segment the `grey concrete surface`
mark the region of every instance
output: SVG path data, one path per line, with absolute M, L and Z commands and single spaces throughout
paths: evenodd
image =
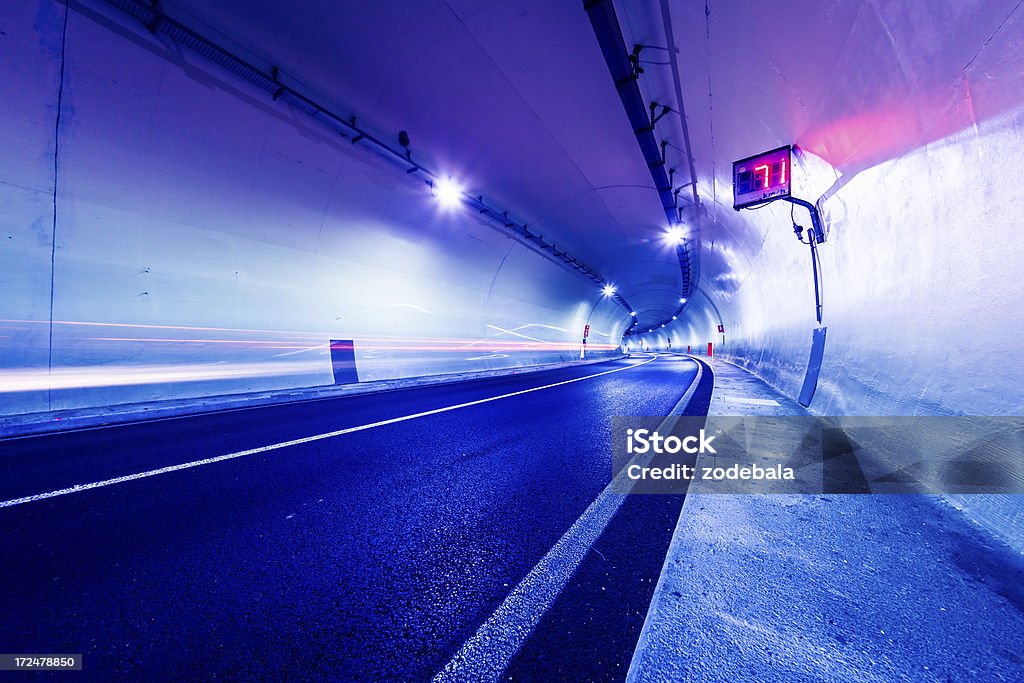
M 728 495 L 702 493 L 696 481 L 686 499 L 628 676 L 629 681 L 1024 681 L 1024 567 L 1020 556 L 983 533 L 938 497 L 915 495 Z M 712 415 L 756 406 L 766 414 L 794 414 L 793 403 L 738 367 L 718 360 Z M 760 399 L 762 404 L 742 403 L 742 399 Z

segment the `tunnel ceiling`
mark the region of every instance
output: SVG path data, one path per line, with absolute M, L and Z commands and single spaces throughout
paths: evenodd
M 675 311 L 682 284 L 676 252 L 662 242 L 666 218 L 581 3 L 538 0 L 505 3 L 460 1 L 325 3 L 313 0 L 280 3 L 267 0 L 210 3 L 188 0 L 162 4 L 168 13 L 220 41 L 228 41 L 278 65 L 280 71 L 343 112 L 350 111 L 382 135 L 408 130 L 413 157 L 463 181 L 470 192 L 482 194 L 507 207 L 533 230 L 585 262 L 617 286 L 638 313 L 641 324 L 664 320 Z
M 581 2 L 538 0 L 439 0 L 325 3 L 318 0 L 223 2 L 179 1 L 163 5 L 168 13 L 206 33 L 278 65 L 285 76 L 385 135 L 409 131 L 413 157 L 464 181 L 470 191 L 499 201 L 536 232 L 586 262 L 614 284 L 639 313 L 640 328 L 672 317 L 683 284 L 675 251 L 664 243 L 665 215 Z M 749 3 L 730 8 L 712 2 L 637 1 L 615 3 L 627 45 L 648 44 L 640 86 L 645 99 L 680 107 L 664 47 L 669 23 L 677 52 L 679 79 L 700 194 L 708 213 L 689 222 L 690 237 L 700 237 L 700 286 L 721 303 L 739 289 L 764 236 L 731 210 L 730 161 L 792 142 L 830 164 L 826 185 L 949 134 L 1016 102 L 1020 84 L 986 82 L 971 57 L 1013 10 L 1013 0 L 992 0 L 979 12 L 973 3 L 918 3 L 912 11 L 858 0 Z M 686 181 L 682 118 L 672 114 L 657 130 L 660 139 L 669 140 L 668 165 L 680 169 L 677 186 Z

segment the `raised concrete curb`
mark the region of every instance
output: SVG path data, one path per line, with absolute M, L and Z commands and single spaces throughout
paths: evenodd
M 869 681 L 1024 680 L 1024 662 L 1014 644 L 1024 641 L 1024 559 L 974 527 L 935 495 L 758 495 L 702 493 L 699 481 L 689 488 L 626 681 L 690 681 L 730 683 L 764 681 Z M 732 363 L 715 364 L 718 402 L 713 401 L 711 415 L 745 405 L 740 399 L 773 400 L 777 405 L 748 404 L 771 409 L 777 415 L 794 414 L 786 398 Z
M 619 355 L 597 359 L 563 362 L 475 372 L 434 375 L 342 385 L 323 386 L 156 401 L 12 415 L 0 418 L 0 439 L 102 426 L 250 408 L 293 402 L 321 400 L 343 397 L 517 375 L 610 362 L 628 356 Z

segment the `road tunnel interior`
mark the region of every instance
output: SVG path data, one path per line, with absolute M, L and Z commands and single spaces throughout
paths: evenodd
M 705 366 L 749 374 L 779 397 L 731 404 L 738 415 L 769 400 L 815 416 L 1017 417 L 1024 412 L 1020 233 L 1019 166 L 1024 140 L 1024 12 L 1014 0 L 882 3 L 857 0 L 748 3 L 654 1 L 430 0 L 420 2 L 24 0 L 0 8 L 0 129 L 6 132 L 0 162 L 0 415 L 11 429 L 104 409 L 107 413 L 235 397 L 360 384 L 367 391 L 593 362 L 690 355 Z M 733 162 L 784 146 L 792 198 L 735 208 Z M 996 542 L 1024 549 L 1019 496 L 945 496 Z

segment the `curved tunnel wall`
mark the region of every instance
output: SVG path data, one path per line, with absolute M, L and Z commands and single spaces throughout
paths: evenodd
M 810 411 L 822 415 L 1019 415 L 1024 413 L 1024 396 L 1018 376 L 1024 360 L 1021 344 L 1024 316 L 1020 303 L 1020 264 L 1024 262 L 1024 241 L 1017 236 L 1024 227 L 1016 200 L 1015 157 L 1005 150 L 1024 148 L 1024 109 L 1020 109 L 859 173 L 824 204 L 831 235 L 820 248 L 823 277 L 824 325 L 828 328 L 823 365 Z M 722 345 L 714 331 L 714 314 L 707 305 L 690 307 L 685 318 L 667 327 L 674 348 L 694 342 L 694 352 L 703 353 L 709 340 L 717 340 L 715 353 L 752 371 L 794 399 L 800 394 L 815 326 L 813 284 L 809 251 L 792 234 L 788 205 L 780 202 L 768 208 L 732 217 L 717 239 L 704 242 L 705 273 L 713 271 L 705 285 L 718 300 L 726 332 Z M 1017 496 L 946 496 L 975 521 L 1018 549 L 1024 548 L 1024 507 Z M 649 342 L 664 348 L 666 333 L 646 335 Z M 797 212 L 798 223 L 810 223 Z
M 688 54 L 700 76 L 683 84 L 693 103 L 693 129 L 716 134 L 695 136 L 697 158 L 714 158 L 717 173 L 701 181 L 710 216 L 700 228 L 702 284 L 720 308 L 726 332 L 720 352 L 796 399 L 804 379 L 815 321 L 810 255 L 793 235 L 788 203 L 735 213 L 731 206 L 731 161 L 790 142 L 801 148 L 794 177 L 795 195 L 821 203 L 829 237 L 820 249 L 824 289 L 824 323 L 828 330 L 819 383 L 810 410 L 821 415 L 1019 415 L 1024 413 L 1024 392 L 1017 377 L 1024 364 L 1020 278 L 1024 255 L 1018 169 L 1024 142 L 1024 81 L 1020 54 L 1024 15 L 1014 3 L 935 2 L 908 13 L 901 4 L 848 3 L 836 11 L 813 2 L 791 10 L 803 12 L 817 31 L 784 49 L 771 42 L 737 40 L 737 36 L 785 31 L 786 16 L 751 16 L 719 12 L 706 21 L 696 9 L 682 9 L 692 21 L 676 21 L 704 54 Z M 968 515 L 1018 548 L 1024 547 L 1024 506 L 1013 496 L 950 496 Z M 682 337 L 706 329 L 706 308 L 673 325 Z M 810 226 L 805 210 L 793 212 L 798 224 Z M 707 84 L 714 83 L 714 112 L 699 104 L 712 101 Z M 732 49 L 733 59 L 712 59 Z
M 777 145 L 795 143 L 794 195 L 820 203 L 829 236 L 820 249 L 828 336 L 821 379 L 811 410 L 828 415 L 959 414 L 1022 414 L 1024 393 L 1012 377 L 1024 363 L 1019 334 L 1024 318 L 1018 302 L 1023 219 L 1019 207 L 1018 161 L 1024 145 L 1024 81 L 1020 47 L 1024 16 L 1013 3 L 963 3 L 950 1 L 923 4 L 918 12 L 870 3 L 848 3 L 834 13 L 812 2 L 802 8 L 818 30 L 797 45 L 739 41 L 751 31 L 780 31 L 786 15 L 767 17 L 722 13 L 710 17 L 708 51 L 696 64 L 712 76 L 687 83 L 695 103 L 709 103 L 708 82 L 714 83 L 715 109 L 695 107 L 695 130 L 714 129 L 716 146 L 703 134 L 696 154 L 713 154 L 716 175 L 701 182 L 710 215 L 700 227 L 702 285 L 717 304 L 727 331 L 724 352 L 794 397 L 802 384 L 815 319 L 810 254 L 793 236 L 790 216 L 809 228 L 807 212 L 783 202 L 737 213 L 731 207 L 731 162 Z M 752 52 L 743 59 L 713 59 L 726 46 Z M 699 39 L 703 27 L 677 23 Z
M 193 55 L 172 51 L 146 34 L 112 30 L 106 18 L 70 10 L 64 39 L 64 7 L 47 1 L 7 6 L 2 17 L 3 128 L 16 132 L 0 157 L 0 275 L 4 378 L 1 414 L 166 398 L 334 384 L 330 340 L 353 340 L 359 381 L 500 368 L 577 359 L 584 324 L 591 324 L 590 354 L 614 354 L 630 317 L 618 304 L 601 298 L 596 286 L 493 230 L 468 210 L 442 211 L 425 186 L 373 154 L 350 144 Z
M 824 204 L 832 233 L 820 249 L 824 288 L 824 323 L 828 329 L 823 363 L 811 411 L 823 415 L 1020 415 L 1024 410 L 1024 393 L 1017 377 L 1024 362 L 1020 333 L 1024 326 L 1024 314 L 1020 306 L 1020 265 L 1024 260 L 1024 241 L 1017 237 L 1023 227 L 1016 201 L 1015 158 L 1005 150 L 1024 148 L 1024 108 L 858 173 Z M 796 399 L 804 379 L 815 321 L 809 248 L 797 242 L 791 230 L 789 209 L 779 204 L 741 216 L 746 225 L 736 228 L 743 250 L 715 244 L 713 258 L 732 261 L 734 272 L 745 273 L 737 290 L 730 276 L 717 282 L 727 341 L 718 351 Z M 967 515 L 1017 548 L 1024 548 L 1024 507 L 1017 496 L 948 496 Z
M 1023 218 L 1019 206 L 1019 169 L 1024 161 L 1024 81 L 1020 56 L 1024 14 L 1015 2 L 970 3 L 945 0 L 902 4 L 847 2 L 829 8 L 814 2 L 795 2 L 783 11 L 706 12 L 700 7 L 678 6 L 674 24 L 690 70 L 683 76 L 696 159 L 706 161 L 699 184 L 709 214 L 699 225 L 701 284 L 720 308 L 726 332 L 723 352 L 794 397 L 803 381 L 815 321 L 810 254 L 793 236 L 790 205 L 780 202 L 756 210 L 732 211 L 731 162 L 786 143 L 798 145 L 793 194 L 812 202 L 819 199 L 829 238 L 820 249 L 827 339 L 820 382 L 810 409 L 824 415 L 1021 415 L 1024 397 L 1014 377 L 1024 360 L 1019 334 L 1024 318 L 1019 305 Z M 706 328 L 706 304 L 676 325 Z M 797 207 L 793 215 L 805 227 L 810 225 L 806 211 Z
M 827 341 L 821 378 L 811 409 L 824 415 L 1022 414 L 1024 395 L 1014 376 L 1024 362 L 1019 332 L 1024 325 L 1019 283 L 1024 244 L 1018 170 L 1024 142 L 1024 80 L 1021 55 L 1024 15 L 1013 2 L 965 3 L 951 0 L 924 4 L 913 13 L 901 5 L 851 2 L 830 9 L 813 2 L 796 3 L 785 12 L 704 12 L 703 8 L 680 6 L 674 21 L 689 69 L 683 76 L 696 158 L 706 160 L 699 184 L 708 214 L 690 228 L 700 238 L 701 285 L 718 307 L 727 333 L 720 351 L 794 397 L 803 381 L 815 318 L 810 254 L 794 237 L 790 218 L 809 228 L 807 212 L 780 201 L 755 210 L 732 210 L 731 161 L 781 145 L 795 143 L 794 195 L 820 203 L 829 239 L 820 249 Z M 676 340 L 716 341 L 716 315 L 706 301 L 696 296 L 681 319 L 666 328 Z M 816 29 L 796 42 L 743 40 L 748 36 L 785 35 L 797 14 Z
M 1015 238 L 1022 226 L 1015 204 L 1014 161 L 1004 150 L 1024 148 L 1024 109 L 861 172 L 824 204 L 831 237 L 820 249 L 823 279 L 824 320 L 828 333 L 824 363 L 812 410 L 825 415 L 930 414 L 1019 415 L 1024 409 L 1024 394 L 1008 369 L 1024 367 L 1019 335 L 1024 323 L 1019 303 L 1019 271 L 1024 252 L 1024 241 Z M 745 217 L 764 244 L 749 256 L 749 275 L 722 311 L 727 327 L 736 331 L 735 341 L 725 348 L 730 355 L 794 397 L 799 391 L 807 364 L 811 328 L 815 327 L 811 266 L 808 248 L 798 243 L 789 229 L 789 209 L 782 204 Z

